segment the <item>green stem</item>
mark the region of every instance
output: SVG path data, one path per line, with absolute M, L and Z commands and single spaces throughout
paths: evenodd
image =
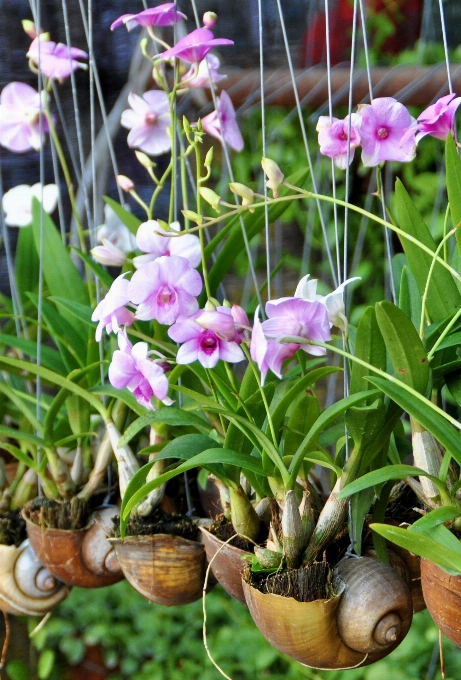
M 445 245 L 448 240 L 451 236 L 455 234 L 456 230 L 457 229 L 453 229 L 445 235 L 440 243 L 436 249 L 429 269 L 427 278 L 422 298 L 421 316 L 419 334 L 421 339 L 423 338 L 424 330 L 424 322 L 426 310 L 426 303 L 429 287 L 432 277 L 434 269 L 436 262 L 436 258 L 441 250 Z
M 440 345 L 446 336 L 461 316 L 461 309 L 459 309 L 439 337 L 436 342 L 427 355 L 428 360 L 430 361 Z
M 243 342 L 241 346 L 246 356 L 254 374 L 261 396 L 264 405 L 273 443 L 276 449 L 278 450 L 278 443 L 269 407 L 265 393 L 262 387 L 258 372 L 256 368 L 255 363 L 252 359 L 248 349 Z
M 205 251 L 205 247 L 204 230 L 200 228 L 199 233 L 201 251 L 202 267 L 202 271 L 207 299 L 211 298 L 211 291 L 209 283 L 208 274 Z M 202 215 L 202 210 L 200 189 L 200 185 L 202 180 L 201 175 L 201 156 L 198 142 L 196 139 L 194 144 L 195 150 L 196 162 L 197 184 L 197 200 L 196 204 L 197 206 L 196 211 L 198 215 Z

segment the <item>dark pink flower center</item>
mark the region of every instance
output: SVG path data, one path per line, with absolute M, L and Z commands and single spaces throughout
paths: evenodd
M 157 296 L 157 304 L 162 305 L 167 305 L 174 304 L 176 300 L 176 295 L 175 290 L 171 288 L 168 285 L 164 284 L 158 289 Z
M 214 332 L 209 330 L 207 330 L 201 335 L 199 345 L 200 343 L 200 349 L 207 354 L 212 354 L 217 348 L 219 344 L 218 338 Z
M 152 111 L 148 111 L 145 115 L 144 119 L 146 124 L 149 125 L 154 125 L 156 122 L 158 117 L 156 113 Z
M 389 133 L 388 129 L 385 127 L 379 127 L 377 131 L 377 135 L 380 139 L 384 139 L 388 137 Z
M 347 133 L 344 131 L 342 131 L 339 136 L 339 139 L 343 141 L 347 140 L 348 138 Z

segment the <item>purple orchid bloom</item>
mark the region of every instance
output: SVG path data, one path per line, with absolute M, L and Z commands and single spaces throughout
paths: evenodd
M 247 315 L 245 311 L 241 306 L 234 304 L 231 308 L 231 313 L 234 320 L 235 328 L 235 332 L 234 341 L 240 344 L 245 340 L 249 339 L 250 322 Z
M 320 152 L 324 155 L 333 159 L 336 166 L 345 171 L 347 164 L 348 143 L 350 147 L 349 162 L 351 164 L 354 157 L 355 150 L 360 144 L 360 124 L 361 120 L 359 114 L 352 114 L 350 124 L 350 143 L 349 140 L 349 118 L 348 116 L 343 120 L 326 116 L 320 116 L 316 128 L 318 132 L 318 139 L 320 147 Z
M 134 265 L 137 269 L 148 262 L 162 256 L 169 256 L 174 255 L 183 257 L 188 261 L 191 267 L 195 268 L 201 262 L 201 251 L 199 238 L 192 234 L 186 234 L 180 237 L 174 237 L 162 236 L 163 229 L 157 221 L 153 220 L 149 220 L 139 226 L 136 236 L 137 247 L 147 255 L 136 256 L 133 260 Z M 174 222 L 170 224 L 170 229 L 179 232 L 180 226 L 178 222 Z
M 198 305 L 196 298 L 202 291 L 202 282 L 200 274 L 190 266 L 189 262 L 183 257 L 172 255 L 170 256 L 161 256 L 152 262 L 148 262 L 135 272 L 128 286 L 128 295 L 132 302 L 139 305 L 136 314 L 136 318 L 142 320 L 150 320 L 155 319 L 161 324 L 172 325 L 180 315 L 189 316 L 197 311 Z
M 154 352 L 149 352 L 147 343 L 143 342 L 137 343 L 133 346 L 127 337 L 124 331 L 118 333 L 118 339 L 119 349 L 114 352 L 108 373 L 109 380 L 113 387 L 120 389 L 128 388 L 133 394 L 138 402 L 147 409 L 154 410 L 156 406 L 152 405 L 152 397 L 157 398 L 167 405 L 171 404 L 172 400 L 167 397 L 169 384 L 162 367 L 159 362 L 149 359 L 149 354 L 158 354 Z
M 213 34 L 208 28 L 198 28 L 193 31 L 177 42 L 175 46 L 159 54 L 156 58 L 165 61 L 176 57 L 191 64 L 199 64 L 213 47 L 218 46 L 235 44 L 232 40 L 221 38 L 214 38 Z
M 406 107 L 393 98 L 389 97 L 375 98 L 370 105 L 363 105 L 359 106 L 358 114 L 361 118 L 361 125 L 360 129 L 362 149 L 362 162 L 367 167 L 374 167 L 385 161 L 394 161 L 407 162 L 412 160 L 415 156 L 416 142 L 412 135 L 402 143 L 402 139 L 407 131 L 414 125 L 414 121 Z
M 219 74 L 218 70 L 220 66 L 220 59 L 214 55 L 210 54 L 197 66 L 193 64 L 190 69 L 181 79 L 182 86 L 189 89 L 204 88 L 210 88 L 212 83 L 216 83 L 228 76 Z
M 92 315 L 92 321 L 99 321 L 94 338 L 99 342 L 102 337 L 102 333 L 104 329 L 109 333 L 113 332 L 118 333 L 120 330 L 120 326 L 128 326 L 132 324 L 135 318 L 135 314 L 124 306 L 130 303 L 130 299 L 127 293 L 129 282 L 124 278 L 126 274 L 122 274 L 114 280 L 106 296 L 97 306 Z
M 146 27 L 161 26 L 170 26 L 180 19 L 186 19 L 187 17 L 176 9 L 176 3 L 172 3 L 166 3 L 153 8 L 146 9 L 137 14 L 125 14 L 121 16 L 112 23 L 110 27 L 112 31 L 124 24 L 129 32 L 138 26 Z
M 218 307 L 214 311 L 200 310 L 191 316 L 179 316 L 175 324 L 168 330 L 168 334 L 175 342 L 183 343 L 177 352 L 177 364 L 188 364 L 198 360 L 205 368 L 214 368 L 220 359 L 232 363 L 242 361 L 245 357 L 242 350 L 234 339 L 236 332 L 230 308 Z
M 171 140 L 167 130 L 171 122 L 170 117 L 170 107 L 167 94 L 159 90 L 150 90 L 141 97 L 133 93 L 129 93 L 128 100 L 131 108 L 122 112 L 121 125 L 130 130 L 127 141 L 130 148 L 138 148 L 150 155 L 159 155 L 171 150 Z
M 41 148 L 43 139 L 40 134 L 40 127 L 43 133 L 49 132 L 49 126 L 44 113 L 44 100 L 46 93 L 39 94 L 36 90 L 27 84 L 19 82 L 11 82 L 4 87 L 0 95 L 0 144 L 10 151 L 17 153 L 25 152 L 33 149 L 37 151 Z
M 445 140 L 449 134 L 453 134 L 454 124 L 454 120 L 457 109 L 461 103 L 461 97 L 457 97 L 456 94 L 450 94 L 441 98 L 434 104 L 425 109 L 417 118 L 418 123 L 413 131 L 417 131 L 416 138 L 417 142 L 428 134 L 440 140 Z
M 300 298 L 291 297 L 268 301 L 265 308 L 268 319 L 261 324 L 257 313 L 255 317 L 255 321 L 250 348 L 250 353 L 260 369 L 263 382 L 269 369 L 281 378 L 281 368 L 284 360 L 293 356 L 295 352 L 299 349 L 315 356 L 321 356 L 327 353 L 325 349 L 317 346 L 294 343 L 280 343 L 281 339 L 288 336 L 294 336 L 316 341 L 324 342 L 330 339 L 330 326 L 326 307 L 319 302 L 306 301 Z
M 52 41 L 41 41 L 38 36 L 32 42 L 26 55 L 44 75 L 51 79 L 62 80 L 70 76 L 71 73 L 79 68 L 86 69 L 87 65 L 80 62 L 78 59 L 88 59 L 88 54 L 82 50 L 74 47 L 69 47 L 61 43 L 56 43 Z
M 205 132 L 219 140 L 222 145 L 227 144 L 233 149 L 238 152 L 242 151 L 244 144 L 243 139 L 236 120 L 236 114 L 231 99 L 226 91 L 223 91 L 218 99 L 218 109 L 209 114 L 202 119 L 202 127 Z

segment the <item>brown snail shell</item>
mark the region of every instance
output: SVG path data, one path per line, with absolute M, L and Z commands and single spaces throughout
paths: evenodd
M 250 613 L 261 632 L 274 647 L 306 666 L 326 670 L 347 669 L 370 664 L 385 656 L 396 648 L 408 631 L 412 620 L 412 603 L 409 589 L 404 580 L 387 565 L 370 558 L 345 560 L 335 571 L 335 589 L 343 592 L 328 599 L 319 599 L 312 602 L 300 602 L 288 597 L 272 594 L 265 594 L 243 581 L 243 588 Z
M 423 593 L 426 604 L 431 616 L 439 629 L 453 642 L 461 648 L 461 576 L 452 576 L 430 561 L 423 558 L 421 562 L 421 580 Z
M 27 532 L 32 545 L 40 560 L 46 565 L 50 572 L 67 584 L 84 588 L 92 588 L 108 586 L 119 581 L 124 577 L 116 556 L 115 551 L 107 539 L 106 534 L 110 526 L 111 517 L 118 513 L 118 508 L 114 506 L 95 511 L 92 515 L 88 526 L 83 529 L 75 530 L 64 530 L 40 527 L 26 518 Z
M 230 544 L 224 545 L 223 541 L 211 533 L 205 527 L 200 527 L 202 533 L 202 537 L 208 562 L 212 560 L 211 571 L 216 579 L 226 591 L 230 595 L 235 599 L 246 605 L 245 595 L 243 591 L 241 574 L 246 562 L 242 558 L 251 554 Z
M 413 603 L 413 612 L 414 614 L 424 610 L 426 606 L 423 595 L 421 583 L 421 569 L 420 558 L 399 546 L 392 544 L 392 549 L 388 548 L 388 554 L 391 567 L 400 574 L 409 585 Z M 377 559 L 376 552 L 368 547 L 365 551 L 364 556 Z
M 372 655 L 384 656 L 397 647 L 406 635 L 412 622 L 413 604 L 409 587 L 403 578 L 387 564 L 371 558 L 364 557 L 348 559 L 339 564 L 335 571 L 335 580 L 344 582 L 344 588 L 337 613 L 338 631 L 343 641 L 352 649 Z
M 125 577 L 136 590 L 149 600 L 165 606 L 171 606 L 191 603 L 200 598 L 202 594 L 206 567 L 206 559 L 204 547 L 201 543 L 173 535 L 163 534 L 132 536 L 123 539 L 109 539 L 114 547 Z
M 66 598 L 69 592 L 69 588 L 55 578 L 39 560 L 27 539 L 19 547 L 0 545 L 0 609 L 5 612 L 16 615 L 39 616 L 44 615 Z

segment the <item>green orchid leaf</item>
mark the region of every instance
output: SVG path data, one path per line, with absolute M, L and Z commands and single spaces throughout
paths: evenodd
M 455 142 L 452 135 L 447 135 L 445 150 L 446 156 L 446 180 L 450 211 L 454 228 L 461 226 L 461 161 L 459 157 Z M 461 230 L 458 228 L 455 234 L 458 248 L 461 252 Z
M 114 280 L 112 276 L 98 263 L 90 256 L 79 249 L 75 247 L 70 247 L 82 260 L 96 275 L 103 284 L 108 288 L 110 288 Z
M 392 465 L 372 471 L 360 477 L 344 487 L 338 495 L 338 498 L 345 498 L 370 487 L 379 485 L 390 480 L 404 479 L 409 476 L 423 476 L 429 478 L 439 488 L 444 488 L 439 479 L 430 475 L 422 469 L 409 465 L 399 464 L 401 465 Z
M 123 223 L 129 230 L 132 234 L 136 235 L 140 224 L 141 224 L 141 220 L 123 207 L 119 203 L 113 199 L 107 196 L 103 196 L 103 199 L 106 204 L 109 205 Z
M 419 519 L 411 525 L 411 530 L 424 532 L 438 525 L 449 521 L 461 515 L 461 508 L 453 506 L 442 506 L 444 507 L 437 508 L 431 511 Z
M 402 269 L 400 284 L 399 299 L 399 307 L 412 322 L 415 328 L 419 328 L 421 319 L 421 295 L 415 276 L 406 264 Z
M 385 524 L 371 523 L 370 528 L 376 533 L 399 546 L 408 550 L 435 563 L 448 573 L 453 575 L 457 575 L 461 574 L 461 543 L 459 548 L 455 551 L 441 544 L 441 543 L 426 535 L 406 529 Z M 442 526 L 450 534 L 449 530 Z
M 447 449 L 456 461 L 461 465 L 461 435 L 444 417 L 434 410 L 432 404 L 428 400 L 418 399 L 406 391 L 404 387 L 391 382 L 380 377 L 368 378 L 372 384 L 378 387 L 404 410 L 417 420 L 420 424 L 434 436 L 445 449 Z
M 434 267 L 429 285 L 426 304 L 429 315 L 434 322 L 440 321 L 455 314 L 461 303 L 461 298 L 454 280 L 450 272 L 437 262 Z M 395 193 L 398 226 L 407 233 L 435 252 L 436 244 L 428 228 L 402 183 L 397 178 Z M 415 244 L 400 236 L 401 243 L 407 257 L 410 269 L 416 279 L 421 298 L 425 289 L 429 273 L 433 260 L 432 256 L 425 252 Z M 450 187 L 447 168 L 447 183 L 450 196 Z M 451 186 L 457 182 L 453 179 Z M 461 237 L 458 231 L 457 238 Z
M 360 403 L 369 398 L 374 396 L 375 400 L 378 395 L 378 391 L 363 391 L 345 398 L 333 404 L 323 411 L 303 440 L 295 454 L 289 468 L 290 478 L 290 488 L 293 488 L 299 470 L 305 455 L 312 441 L 316 440 L 318 436 L 338 418 L 344 414 L 347 409 Z
M 131 410 L 139 416 L 142 416 L 146 411 L 144 407 L 139 404 L 131 392 L 126 388 L 122 390 L 115 388 L 107 382 L 103 385 L 99 385 L 89 388 L 89 392 L 96 395 L 107 396 L 121 401 L 127 405 Z
M 93 330 L 96 324 L 90 320 L 93 312 L 91 307 L 87 305 L 83 305 L 75 301 L 56 296 L 50 296 L 48 299 L 52 301 L 62 310 L 66 311 L 84 324 L 85 324 Z
M 2 448 L 12 455 L 15 459 L 27 466 L 27 468 L 33 469 L 34 471 L 39 472 L 39 466 L 33 458 L 18 448 L 11 444 L 2 441 Z
M 377 321 L 374 307 L 368 307 L 363 314 L 357 328 L 354 346 L 354 355 L 358 358 L 379 369 L 386 370 L 386 350 L 384 340 Z M 354 362 L 351 368 L 351 376 L 350 393 L 353 394 L 369 389 L 369 385 L 364 378 L 370 374 L 370 370 L 366 367 Z M 365 404 L 367 406 L 371 404 L 370 397 Z
M 35 245 L 32 225 L 18 229 L 18 238 L 16 250 L 15 267 L 15 272 L 16 286 L 23 305 L 27 302 L 27 293 L 36 291 L 39 280 L 39 259 Z
M 31 340 L 27 340 L 21 337 L 0 333 L 0 343 L 19 350 L 25 354 L 32 358 L 37 358 L 37 343 Z M 44 366 L 64 376 L 68 372 L 65 367 L 59 352 L 43 344 L 41 346 L 41 361 Z
M 383 301 L 376 304 L 376 318 L 384 340 L 395 374 L 400 381 L 408 385 L 423 395 L 429 380 L 430 368 L 425 349 L 413 324 L 403 311 L 388 301 Z
M 118 445 L 122 447 L 129 443 L 137 434 L 147 426 L 155 422 L 162 423 L 172 426 L 191 426 L 197 428 L 200 432 L 207 433 L 213 428 L 206 420 L 195 414 L 178 408 L 168 407 L 154 411 L 145 413 L 131 424 L 124 433 Z

